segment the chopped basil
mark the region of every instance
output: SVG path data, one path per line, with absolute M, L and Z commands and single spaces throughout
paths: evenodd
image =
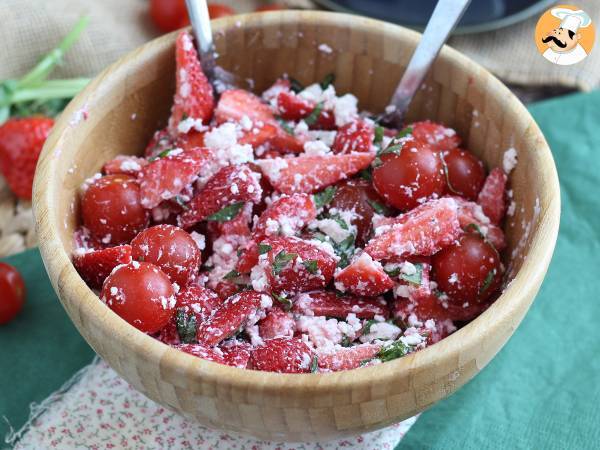
M 375 127 L 374 134 L 374 138 L 373 143 L 376 144 L 380 144 L 383 140 L 385 130 L 383 126 L 378 125 Z
M 413 133 L 413 128 L 409 126 L 404 128 L 398 132 L 394 139 L 399 139 L 407 136 Z
M 244 202 L 239 202 L 226 206 L 219 211 L 207 217 L 206 220 L 209 221 L 223 222 L 231 220 L 240 212 L 244 205 Z
M 266 244 L 260 243 L 258 246 L 259 255 L 261 255 L 269 252 L 272 248 L 271 246 Z
M 162 151 L 155 156 L 148 159 L 149 162 L 152 162 L 162 158 L 166 157 L 174 150 L 176 150 L 174 148 L 170 148 Z
M 334 83 L 335 79 L 335 75 L 334 73 L 330 73 L 326 75 L 320 84 L 320 87 L 324 90 L 328 88 L 329 86 L 330 85 Z
M 272 264 L 272 271 L 273 275 L 277 275 L 287 266 L 289 262 L 293 261 L 298 256 L 297 253 L 287 253 L 285 250 L 281 250 L 275 257 Z
M 236 270 L 232 270 L 226 274 L 223 278 L 225 280 L 231 280 L 236 278 L 240 276 L 240 273 Z
M 377 152 L 377 156 L 381 156 L 387 154 L 394 154 L 399 155 L 402 149 L 403 145 L 404 144 L 393 144 Z
M 409 283 L 418 286 L 422 285 L 423 264 L 419 263 L 415 263 L 414 266 L 416 270 L 414 274 L 408 274 L 402 273 L 400 274 L 400 278 Z
M 350 259 L 352 258 L 355 249 L 354 245 L 356 236 L 352 234 L 338 244 L 334 245 L 334 249 L 336 253 L 340 258 L 338 263 L 338 267 L 343 268 L 347 267 L 350 263 Z
M 312 359 L 310 369 L 311 373 L 317 373 L 318 371 L 318 358 L 315 354 Z
M 333 186 L 329 186 L 322 191 L 317 193 L 313 195 L 313 200 L 316 209 L 320 209 L 330 203 L 335 195 L 337 188 Z
M 319 117 L 322 111 L 324 106 L 323 102 L 319 102 L 315 107 L 311 113 L 304 120 L 304 121 L 308 126 L 315 124 Z
M 316 274 L 319 270 L 318 265 L 316 260 L 307 260 L 302 262 L 303 266 L 307 269 L 308 272 L 312 274 Z
M 298 93 L 304 90 L 304 86 L 296 79 L 291 77 L 289 79 L 290 83 L 290 87 L 291 89 L 294 93 Z
M 486 292 L 489 288 L 491 284 L 496 273 L 496 269 L 495 268 L 491 270 L 490 270 L 486 276 L 486 277 L 482 286 L 479 291 L 480 295 Z
M 399 358 L 409 353 L 410 347 L 405 344 L 400 340 L 397 340 L 392 343 L 388 345 L 384 345 L 378 353 L 377 358 L 384 362 Z
M 371 326 L 376 323 L 378 323 L 378 321 L 377 321 L 373 319 L 366 321 L 362 329 L 362 333 L 360 334 L 364 335 L 368 334 L 370 331 Z
M 290 135 L 294 136 L 295 134 L 294 128 L 293 128 L 283 119 L 279 117 L 277 119 L 283 130 Z
M 387 206 L 383 204 L 373 200 L 367 199 L 368 204 L 370 205 L 377 214 L 383 215 L 387 215 L 391 213 L 391 210 Z
M 284 296 L 276 294 L 277 293 L 271 293 L 272 297 L 277 301 L 281 303 L 284 309 L 284 310 L 289 311 L 292 307 L 292 301 Z
M 350 338 L 346 335 L 344 335 L 341 342 L 341 346 L 346 347 L 350 347 L 352 342 L 351 342 Z
M 384 272 L 389 276 L 393 278 L 399 276 L 401 272 L 401 271 L 400 267 L 396 267 L 396 268 L 388 270 L 384 268 Z
M 361 178 L 367 181 L 372 181 L 372 169 L 370 168 L 366 168 L 359 172 L 358 175 Z
M 197 339 L 196 318 L 194 314 L 186 312 L 184 308 L 178 308 L 176 312 L 176 321 L 177 331 L 181 342 L 186 344 L 189 343 L 195 343 Z
M 349 227 L 346 221 L 338 214 L 331 214 L 324 218 L 328 218 L 335 221 L 343 230 L 347 230 L 350 228 Z
M 465 231 L 469 231 L 473 230 L 483 238 L 485 239 L 485 236 L 478 224 L 474 223 L 470 223 L 465 227 Z

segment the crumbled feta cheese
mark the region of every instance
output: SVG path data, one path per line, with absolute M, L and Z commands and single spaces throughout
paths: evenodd
M 508 175 L 516 167 L 517 161 L 517 153 L 516 149 L 511 147 L 504 152 L 503 159 L 503 168 L 504 172 Z

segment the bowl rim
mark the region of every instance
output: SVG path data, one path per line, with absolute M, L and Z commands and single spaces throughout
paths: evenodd
M 114 334 L 129 351 L 138 352 L 143 347 L 147 358 L 158 362 L 162 371 L 181 372 L 184 367 L 186 376 L 192 375 L 203 382 L 212 382 L 220 386 L 245 390 L 259 387 L 264 392 L 287 392 L 286 396 L 305 395 L 309 384 L 313 395 L 326 392 L 364 388 L 412 373 L 424 371 L 439 365 L 445 367 L 453 361 L 458 361 L 461 346 L 482 343 L 484 335 L 499 327 L 512 326 L 511 335 L 520 322 L 511 320 L 511 313 L 530 297 L 534 297 L 541 284 L 552 256 L 558 232 L 560 216 L 560 199 L 558 178 L 550 149 L 536 122 L 524 106 L 507 87 L 480 65 L 448 46 L 444 46 L 439 57 L 464 65 L 475 73 L 483 72 L 491 77 L 492 82 L 506 97 L 522 116 L 527 118 L 539 142 L 536 152 L 542 152 L 552 162 L 546 175 L 550 199 L 548 207 L 539 213 L 540 226 L 533 236 L 522 266 L 497 300 L 482 314 L 465 326 L 436 344 L 398 359 L 370 367 L 330 373 L 300 374 L 284 374 L 236 368 L 205 360 L 177 350 L 138 330 L 109 309 L 78 275 L 59 237 L 56 212 L 52 205 L 55 198 L 55 168 L 61 160 L 56 154 L 62 141 L 70 133 L 69 118 L 83 107 L 92 93 L 102 84 L 107 73 L 126 70 L 126 65 L 145 54 L 156 53 L 173 44 L 177 31 L 151 41 L 127 54 L 104 70 L 79 94 L 71 101 L 57 122 L 42 152 L 35 176 L 33 207 L 41 254 L 50 279 L 61 302 L 66 290 L 85 292 L 85 296 L 78 299 L 81 316 L 93 317 L 104 334 Z M 362 29 L 376 27 L 385 29 L 408 41 L 417 42 L 421 34 L 401 26 L 369 18 L 348 14 L 320 11 L 275 11 L 264 13 L 252 13 L 223 18 L 213 22 L 213 32 L 222 32 L 241 25 L 260 27 L 267 16 L 275 16 L 280 24 L 310 23 L 314 25 L 339 25 L 340 17 L 349 26 Z M 67 287 L 60 285 L 59 281 L 65 274 L 77 284 Z M 490 359 L 477 362 L 477 371 L 487 364 Z

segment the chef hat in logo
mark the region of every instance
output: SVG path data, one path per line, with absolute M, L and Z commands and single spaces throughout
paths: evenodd
M 555 8 L 551 10 L 551 14 L 561 20 L 560 27 L 564 29 L 570 30 L 575 33 L 577 32 L 579 28 L 584 28 L 588 27 L 591 23 L 591 19 L 585 11 L 581 10 L 574 11 L 566 8 Z

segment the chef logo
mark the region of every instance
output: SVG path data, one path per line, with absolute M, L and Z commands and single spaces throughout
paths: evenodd
M 595 37 L 595 28 L 589 15 L 578 7 L 566 5 L 560 5 L 546 11 L 540 18 L 537 24 L 535 32 L 535 41 L 539 51 L 546 60 L 558 65 L 571 65 L 579 62 L 586 58 L 592 49 Z

